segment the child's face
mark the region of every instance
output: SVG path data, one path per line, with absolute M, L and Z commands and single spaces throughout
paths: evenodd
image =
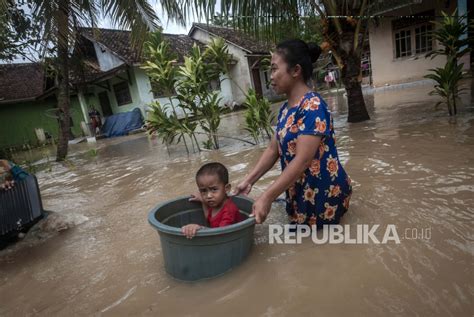
M 205 204 L 212 208 L 220 208 L 227 198 L 227 191 L 230 190 L 230 184 L 225 184 L 221 181 L 217 175 L 209 174 L 205 174 L 197 177 L 197 185 L 203 201 Z

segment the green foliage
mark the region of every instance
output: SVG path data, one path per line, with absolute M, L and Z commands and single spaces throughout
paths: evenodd
M 429 69 L 432 73 L 425 76 L 427 78 L 434 80 L 436 83 L 434 87 L 435 89 L 428 94 L 433 95 L 438 95 L 444 99 L 444 100 L 437 103 L 436 106 L 445 103 L 448 108 L 449 115 L 455 114 L 457 113 L 456 104 L 456 100 L 458 99 L 458 95 L 465 89 L 459 89 L 458 83 L 463 77 L 463 71 L 462 73 L 463 64 L 457 65 L 455 59 L 450 58 L 443 68 Z
M 168 107 L 166 105 L 162 106 L 159 102 L 155 101 L 149 105 L 150 107 L 146 121 L 147 131 L 149 135 L 155 135 L 165 142 L 167 145 L 172 143 L 179 132 L 179 126 L 178 122 L 177 117 L 173 114 L 169 116 L 166 111 Z
M 172 96 L 175 91 L 175 86 L 177 81 L 176 56 L 170 51 L 168 43 L 162 40 L 161 32 L 155 32 L 150 35 L 148 41 L 145 42 L 144 47 L 147 60 L 142 67 L 150 78 L 152 85 L 152 90 L 161 94 L 169 98 L 169 103 L 162 106 L 157 101 L 151 104 L 151 110 L 148 115 L 147 127 L 149 127 L 149 133 L 157 135 L 166 145 L 171 144 L 177 136 L 177 142 L 185 142 L 186 150 L 190 153 L 186 142 L 185 135 L 191 138 L 191 140 L 195 139 L 194 132 L 196 125 L 189 122 L 187 114 L 183 120 L 179 120 L 177 111 L 173 103 Z M 172 109 L 172 115 L 167 115 L 168 109 Z
M 442 48 L 438 49 L 426 54 L 426 58 L 430 57 L 433 58 L 440 55 L 446 56 L 447 62 L 443 68 L 429 69 L 431 73 L 423 77 L 436 81 L 434 90 L 429 93 L 431 95 L 438 95 L 444 99 L 439 102 L 435 106 L 445 103 L 448 108 L 449 115 L 457 115 L 457 109 L 456 102 L 464 89 L 459 89 L 459 82 L 464 77 L 462 69 L 464 64 L 458 65 L 458 59 L 471 50 L 468 46 L 470 39 L 463 37 L 467 33 L 468 29 L 474 27 L 472 22 L 468 26 L 466 16 L 457 16 L 457 9 L 450 16 L 442 11 L 443 19 L 439 22 L 433 21 L 436 27 L 432 34 L 433 38 L 441 43 Z
M 28 48 L 33 46 L 39 42 L 39 26 L 35 24 L 33 18 L 29 12 L 25 12 L 25 7 L 28 6 L 31 10 L 31 4 L 29 0 L 12 1 L 4 0 L 0 8 L 0 60 L 11 61 L 16 57 L 30 58 Z
M 154 84 L 152 88 L 160 90 L 158 91 L 165 96 L 169 96 L 173 95 L 176 79 L 176 69 L 174 66 L 176 59 L 175 55 L 170 52 L 168 43 L 162 40 L 158 45 L 155 41 L 150 41 L 145 44 L 146 50 L 146 54 L 147 60 L 142 67 L 146 72 Z
M 212 80 L 219 80 L 220 74 L 229 74 L 228 65 L 232 62 L 232 57 L 228 50 L 227 46 L 224 39 L 220 38 L 213 38 L 206 48 L 204 52 L 204 58 L 208 63 L 209 71 L 209 75 Z
M 258 144 L 259 140 L 259 137 L 265 138 L 265 134 L 269 139 L 273 133 L 271 123 L 274 119 L 275 115 L 271 113 L 270 102 L 265 98 L 259 98 L 254 90 L 250 89 L 246 97 L 246 100 L 244 104 L 246 108 L 244 118 L 245 116 L 245 128 L 251 135 Z
M 226 45 L 222 39 L 213 39 L 207 46 L 203 53 L 197 44 L 193 46 L 190 56 L 185 58 L 185 62 L 183 66 L 179 67 L 177 86 L 177 94 L 183 108 L 187 109 L 195 116 L 200 118 L 200 127 L 205 131 L 208 136 L 207 145 L 212 144 L 212 148 L 219 149 L 219 140 L 217 134 L 221 115 L 225 112 L 225 108 L 219 106 L 220 99 L 217 93 L 210 91 L 211 81 L 219 81 L 220 74 L 227 73 L 227 66 L 231 58 Z
M 251 17 L 247 15 L 242 18 L 217 12 L 212 18 L 212 24 L 214 25 L 239 29 L 251 30 L 252 34 L 258 38 L 264 39 L 277 43 L 286 39 L 298 38 L 308 42 L 314 42 L 319 43 L 323 41 L 321 22 L 321 18 L 317 15 L 303 16 L 299 16 L 294 18 L 282 17 L 282 19 L 263 19 L 259 21 L 257 17 Z M 249 23 L 250 20 L 254 20 L 253 21 Z
M 177 66 L 176 61 L 169 52 L 167 44 L 163 41 L 154 48 L 151 41 L 146 46 L 149 60 L 145 64 L 143 68 L 156 86 L 163 91 L 167 91 L 170 103 L 162 107 L 156 102 L 152 104 L 147 123 L 149 133 L 157 135 L 167 144 L 171 143 L 177 136 L 177 143 L 182 141 L 186 144 L 185 134 L 189 136 L 199 150 L 199 145 L 195 136 L 196 122 L 190 120 L 190 114 L 193 119 L 197 119 L 200 127 L 208 135 L 208 140 L 203 144 L 207 148 L 219 149 L 219 141 L 217 133 L 220 123 L 220 117 L 226 110 L 219 106 L 220 99 L 217 93 L 210 90 L 211 82 L 220 80 L 220 75 L 228 72 L 227 68 L 231 58 L 226 45 L 222 39 L 216 39 L 210 42 L 203 52 L 198 45 L 194 45 L 189 56 L 184 57 L 184 65 Z M 184 118 L 179 119 L 171 97 L 173 91 L 177 92 L 175 97 L 179 102 L 178 108 L 182 111 Z M 173 114 L 169 116 L 166 111 L 168 106 L 172 106 Z
M 213 148 L 213 143 L 212 139 L 209 139 L 205 141 L 202 141 L 202 144 L 204 148 L 209 150 Z
M 473 38 L 463 37 L 463 35 L 467 35 L 469 29 L 474 28 L 474 22 L 467 23 L 467 16 L 457 16 L 457 9 L 450 15 L 444 12 L 441 13 L 443 17 L 441 21 L 431 21 L 435 26 L 435 30 L 431 32 L 433 39 L 438 41 L 443 46 L 440 48 L 430 52 L 425 56 L 433 58 L 439 55 L 443 55 L 448 57 L 457 59 L 470 52 L 469 43 Z
M 96 158 L 98 155 L 98 150 L 96 148 L 92 148 L 88 151 L 88 155 L 92 158 Z
M 200 112 L 203 118 L 200 121 L 202 129 L 207 133 L 208 137 L 208 141 L 212 141 L 211 143 L 215 149 L 219 148 L 219 141 L 217 133 L 219 125 L 220 125 L 221 117 L 225 110 L 225 108 L 220 107 L 219 104 L 220 99 L 217 92 L 212 92 L 207 98 L 206 102 L 203 102 L 200 108 Z

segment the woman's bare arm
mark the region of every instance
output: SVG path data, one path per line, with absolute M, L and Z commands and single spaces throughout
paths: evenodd
M 264 152 L 261 156 L 256 165 L 252 170 L 247 176 L 246 179 L 250 184 L 254 184 L 261 177 L 270 169 L 272 168 L 279 157 L 278 148 L 278 144 L 275 135 L 274 135 L 271 140 L 269 144 Z

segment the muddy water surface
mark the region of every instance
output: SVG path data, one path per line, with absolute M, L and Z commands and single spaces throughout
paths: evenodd
M 345 99 L 340 95 L 325 96 L 334 114 L 339 155 L 354 183 L 354 192 L 349 211 L 342 222 L 354 228 L 358 224 L 395 225 L 402 243 L 355 245 L 314 245 L 309 239 L 300 245 L 268 245 L 268 224 L 286 222 L 283 206 L 276 202 L 267 223 L 256 228 L 255 245 L 248 260 L 235 270 L 213 280 L 191 284 L 176 281 L 165 274 L 158 235 L 147 222 L 147 213 L 156 203 L 195 191 L 194 172 L 205 162 L 219 160 L 228 166 L 234 185 L 243 178 L 264 150 L 264 145 L 255 148 L 233 140 L 223 140 L 222 150 L 187 156 L 182 147 L 171 147 L 171 158 L 163 146 L 149 141 L 143 134 L 100 141 L 95 145 L 81 144 L 71 147 L 72 154 L 67 165 L 51 164 L 51 171 L 46 170 L 38 173 L 45 208 L 79 221 L 75 227 L 49 237 L 28 235 L 22 242 L 0 252 L 0 316 L 41 315 L 137 315 L 164 316 L 187 315 L 195 316 L 240 315 L 280 316 L 306 314 L 325 316 L 386 316 L 471 316 L 474 312 L 473 244 L 474 196 L 474 113 L 471 96 L 466 96 L 457 119 L 448 119 L 445 109 L 434 110 L 434 98 L 426 96 L 429 87 L 377 92 L 367 96 L 372 121 L 347 125 Z M 223 133 L 242 135 L 241 114 L 234 113 L 225 118 Z M 254 188 L 251 196 L 256 197 L 280 174 L 276 165 Z M 413 227 L 418 234 L 429 228 L 431 237 L 414 238 Z

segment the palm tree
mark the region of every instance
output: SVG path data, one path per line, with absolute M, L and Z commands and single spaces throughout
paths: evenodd
M 318 16 L 322 19 L 323 27 L 323 36 L 341 71 L 342 79 L 347 92 L 349 111 L 348 122 L 358 122 L 370 119 L 366 109 L 361 87 L 361 71 L 360 62 L 363 45 L 368 29 L 368 22 L 367 13 L 369 9 L 368 0 L 319 0 L 271 0 L 221 0 L 221 14 L 230 19 L 236 27 L 259 36 L 278 38 L 277 32 L 284 32 L 288 34 L 290 29 L 297 30 L 304 19 Z M 171 0 L 164 0 L 172 7 L 179 4 L 182 10 L 179 15 L 168 10 L 168 15 L 179 22 L 184 22 L 188 13 L 197 12 L 210 20 L 215 12 L 216 0 L 183 0 L 179 1 Z M 288 29 L 282 30 L 279 26 L 283 25 Z
M 134 45 L 138 45 L 146 37 L 146 32 L 156 29 L 159 21 L 152 6 L 145 0 L 137 0 L 131 1 L 115 0 L 27 0 L 28 4 L 31 5 L 33 18 L 40 27 L 43 48 L 49 50 L 54 49 L 52 54 L 56 56 L 57 70 L 56 78 L 57 82 L 57 100 L 59 112 L 59 139 L 57 149 L 57 162 L 65 159 L 67 155 L 70 123 L 70 55 L 72 46 L 79 27 L 86 26 L 96 27 L 99 18 L 110 18 L 112 22 L 122 28 L 131 30 Z M 173 7 L 167 7 L 168 12 L 173 12 Z M 44 56 L 45 51 L 40 55 Z M 179 17 L 178 13 L 174 14 Z

